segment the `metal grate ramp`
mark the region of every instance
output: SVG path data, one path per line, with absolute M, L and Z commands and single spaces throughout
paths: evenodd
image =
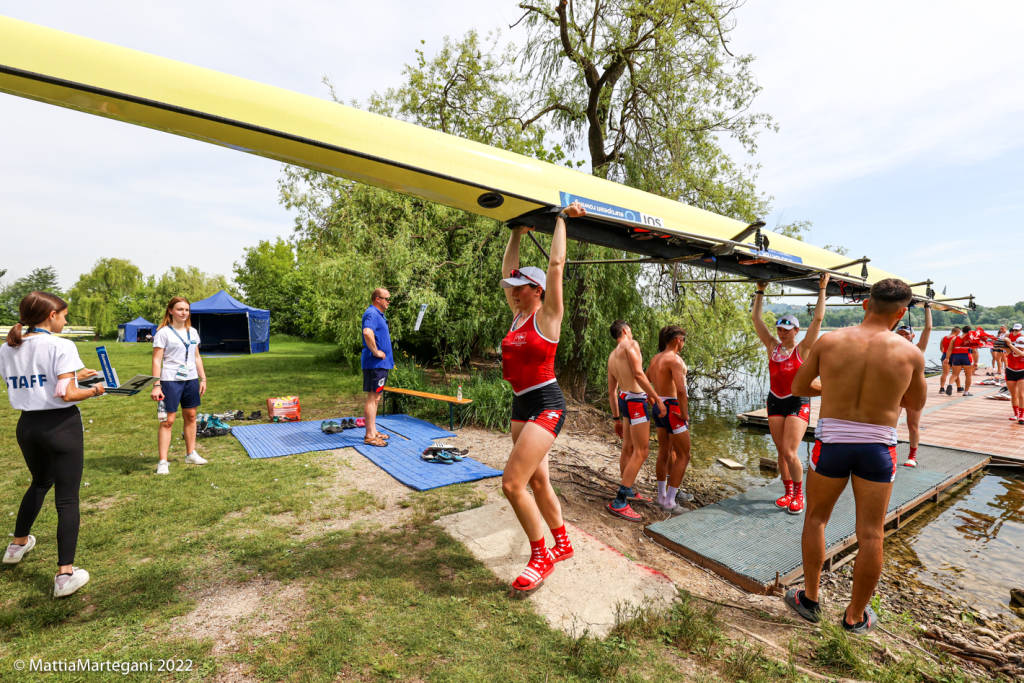
M 765 486 L 757 487 L 719 502 L 648 526 L 644 532 L 654 541 L 752 592 L 766 593 L 781 585 L 787 585 L 802 575 L 800 540 L 804 515 L 791 515 L 775 507 L 774 501 L 782 492 L 781 484 L 776 480 Z M 899 466 L 886 520 L 895 529 L 915 509 L 945 489 L 980 469 L 988 462 L 988 456 L 950 449 L 922 446 L 918 452 L 919 467 L 913 469 Z M 831 558 L 855 544 L 855 511 L 852 490 L 848 485 L 837 503 L 826 529 L 826 557 Z M 899 447 L 901 466 L 908 449 L 904 442 Z

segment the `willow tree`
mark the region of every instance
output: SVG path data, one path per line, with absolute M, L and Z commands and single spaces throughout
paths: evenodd
M 749 111 L 758 89 L 750 68 L 752 58 L 732 52 L 727 42 L 740 1 L 730 0 L 563 0 L 552 6 L 526 2 L 520 4 L 529 34 L 519 61 L 520 72 L 528 75 L 529 108 L 523 119 L 545 126 L 563 140 L 564 147 L 587 155 L 590 173 L 751 223 L 766 212 L 768 202 L 756 192 L 753 167 L 737 163 L 723 148 L 724 138 L 749 155 L 754 153 L 757 132 L 772 126 L 769 116 Z M 585 357 L 586 337 L 600 304 L 593 293 L 607 291 L 622 274 L 617 268 L 581 267 L 568 298 L 580 303 L 570 309 L 569 326 L 573 338 L 563 377 L 575 395 L 582 395 L 594 361 Z M 602 249 L 582 244 L 574 246 L 569 258 L 579 260 L 604 256 Z M 736 310 L 738 294 L 715 293 L 724 304 Z M 695 273 L 686 268 L 675 268 L 672 274 L 684 278 Z M 675 297 L 661 298 L 676 309 L 683 309 Z

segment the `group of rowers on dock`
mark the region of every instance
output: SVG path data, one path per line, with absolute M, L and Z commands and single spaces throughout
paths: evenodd
M 901 324 L 912 300 L 911 287 L 896 278 L 876 282 L 863 304 L 866 315 L 860 325 L 837 330 L 820 338 L 829 274 L 822 274 L 812 321 L 799 343 L 800 321 L 791 314 L 777 318 L 774 335 L 763 320 L 763 301 L 767 282 L 758 282 L 752 312 L 753 326 L 768 355 L 770 388 L 766 401 L 769 428 L 776 447 L 784 494 L 775 501 L 776 508 L 795 515 L 805 513 L 801 544 L 806 588 L 789 590 L 784 600 L 804 618 L 815 623 L 821 619 L 818 587 L 825 555 L 825 527 L 839 497 L 850 481 L 856 505 L 857 552 L 851 597 L 842 618 L 842 627 L 857 634 L 869 631 L 878 620 L 869 603 L 881 572 L 884 521 L 897 470 L 896 427 L 902 411 L 906 409 L 910 451 L 904 466 L 916 468 L 921 418 L 927 395 L 924 354 L 932 327 L 931 306 L 924 304 L 924 327 L 918 339 L 909 324 Z M 672 515 L 683 511 L 677 493 L 690 458 L 685 364 L 679 356 L 686 334 L 680 327 L 668 326 L 660 331 L 659 350 L 644 373 L 639 345 L 627 324 L 618 320 L 610 329 L 618 344 L 608 359 L 609 402 L 623 446 L 620 460 L 621 486 L 615 499 L 606 505 L 609 513 L 631 521 L 643 521 L 628 502 L 643 498 L 632 485 L 648 455 L 650 404 L 658 435 L 657 504 Z M 967 370 L 966 397 L 979 349 L 993 342 L 994 370 L 1004 368 L 1016 419 L 1024 425 L 1024 338 L 1020 323 L 991 336 L 982 329 L 957 328 L 942 341 L 944 374 L 941 389 L 945 396 L 953 392 L 945 383 L 949 367 L 959 387 L 959 371 Z M 814 395 L 822 398 L 804 491 L 804 470 L 797 451 L 810 423 L 810 399 Z
M 954 382 L 958 394 L 967 397 L 972 396 L 970 391 L 974 376 L 978 372 L 981 349 L 990 347 L 992 356 L 992 369 L 986 374 L 996 376 L 996 384 L 1000 375 L 1004 377 L 1012 408 L 1011 420 L 1024 426 L 1024 381 L 1024 336 L 1024 325 L 1015 322 L 1009 329 L 1003 324 L 995 335 L 989 334 L 981 326 L 972 330 L 967 326 L 953 327 L 949 335 L 942 338 L 940 345 L 942 368 L 939 386 L 939 393 L 952 396 Z M 964 378 L 961 383 L 961 372 Z

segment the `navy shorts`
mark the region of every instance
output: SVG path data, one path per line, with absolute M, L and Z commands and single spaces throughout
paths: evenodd
M 947 360 L 947 356 L 946 352 L 943 352 L 940 357 L 940 361 L 946 362 L 945 361 Z
M 564 424 L 566 405 L 564 396 L 557 382 L 553 382 L 520 395 L 513 397 L 511 421 L 516 422 L 533 422 L 557 437 Z
M 875 443 L 826 443 L 816 440 L 811 454 L 810 467 L 817 473 L 827 477 L 846 479 L 852 474 L 866 480 L 882 483 L 891 483 L 895 479 L 897 459 L 896 447 L 887 444 Z
M 377 368 L 371 369 L 363 369 L 363 391 L 369 393 L 381 393 L 386 383 L 389 371 L 389 369 Z
M 1013 382 L 1024 380 L 1024 370 L 1014 370 L 1006 367 L 1005 373 L 1005 377 L 1006 381 L 1015 381 Z
M 161 386 L 164 396 L 165 409 L 167 413 L 177 413 L 179 406 L 186 410 L 200 407 L 199 379 L 195 378 L 188 380 L 161 381 Z
M 810 413 L 810 401 L 809 397 L 791 396 L 784 398 L 778 398 L 774 394 L 769 393 L 766 400 L 766 412 L 769 417 L 776 416 L 780 416 L 787 417 L 792 416 L 797 417 L 809 423 Z
M 646 398 L 638 397 L 625 398 L 626 394 L 620 392 L 617 400 L 620 417 L 629 419 L 630 425 L 641 424 L 649 420 L 650 415 Z
M 681 434 L 687 431 L 688 427 L 688 423 L 682 418 L 681 408 L 677 399 L 673 398 L 667 398 L 662 400 L 666 407 L 666 412 L 665 416 L 658 416 L 656 406 L 651 409 L 652 415 L 652 420 L 657 428 L 667 430 L 673 434 Z
M 950 356 L 950 364 L 953 366 L 968 366 L 973 365 L 973 361 L 969 353 L 955 353 Z

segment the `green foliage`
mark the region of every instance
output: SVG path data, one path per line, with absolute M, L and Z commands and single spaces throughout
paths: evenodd
M 0 324 L 12 325 L 18 322 L 20 301 L 31 291 L 43 291 L 63 297 L 64 295 L 58 285 L 57 274 L 55 268 L 51 266 L 34 268 L 28 275 L 19 278 L 9 285 L 0 290 Z
M 99 259 L 91 271 L 82 275 L 69 293 L 70 319 L 75 323 L 96 326 L 99 336 L 110 336 L 116 333 L 119 324 L 141 316 L 157 324 L 161 321 L 168 301 L 175 296 L 183 296 L 194 302 L 212 295 L 223 288 L 237 297 L 237 290 L 221 275 L 209 275 L 192 266 L 187 267 L 173 266 L 158 278 L 153 276 L 144 277 L 140 269 L 129 261 L 122 259 Z
M 242 291 L 246 302 L 251 306 L 271 310 L 271 333 L 299 334 L 301 283 L 294 246 L 278 237 L 274 242 L 263 240 L 255 247 L 245 247 L 242 263 L 234 263 L 235 281 Z
M 109 336 L 116 333 L 118 324 L 134 319 L 138 314 L 132 313 L 137 301 L 136 297 L 144 284 L 143 272 L 128 260 L 114 258 L 103 258 L 98 261 L 90 272 L 81 275 L 69 293 L 69 307 L 74 318 L 95 327 L 98 335 Z
M 456 367 L 469 357 L 497 347 L 509 321 L 508 308 L 498 286 L 500 264 L 507 232 L 494 221 L 425 201 L 299 169 L 288 169 L 281 183 L 282 202 L 297 211 L 295 235 L 299 289 L 298 319 L 302 333 L 339 344 L 348 358 L 356 358 L 362 346 L 361 317 L 375 288 L 384 286 L 393 294 L 388 319 L 393 342 L 421 357 Z M 421 305 L 428 304 L 420 331 L 412 330 Z

